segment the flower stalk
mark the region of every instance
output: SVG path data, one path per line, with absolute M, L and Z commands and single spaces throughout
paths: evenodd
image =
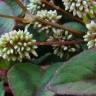
M 70 45 L 81 44 L 85 43 L 84 40 L 76 40 L 78 41 L 74 40 L 67 41 L 61 40 L 57 41 L 53 41 L 41 42 L 35 42 L 34 45 L 41 46 L 46 46 L 55 44 L 60 45 Z
M 20 22 L 24 21 L 24 18 L 15 16 L 9 16 L 2 14 L 0 14 L 0 18 L 1 17 L 9 19 L 13 19 Z
M 22 9 L 24 13 L 28 12 L 27 8 L 26 8 L 20 0 L 16 0 L 16 2 Z

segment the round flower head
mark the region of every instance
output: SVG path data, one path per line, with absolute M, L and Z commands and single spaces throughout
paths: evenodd
M 53 10 L 46 11 L 48 10 L 40 10 L 42 11 L 38 11 L 36 15 L 37 16 L 42 19 L 48 21 L 53 22 L 57 22 L 61 17 L 61 15 L 58 15 L 56 10 L 52 11 Z M 46 30 L 47 34 L 52 27 L 53 26 L 48 25 L 45 25 L 38 22 L 35 22 L 34 25 L 35 28 L 39 28 L 40 30 L 39 29 L 40 32 L 44 30 Z
M 53 35 L 49 37 L 48 41 L 57 41 L 61 40 L 65 41 L 68 40 L 72 40 L 73 37 L 74 36 L 67 31 L 65 31 L 58 29 L 53 29 Z M 59 55 L 61 59 L 64 55 L 65 53 L 66 52 L 76 52 L 76 47 L 77 49 L 78 45 L 72 45 L 74 46 L 68 45 L 62 45 L 54 44 L 53 46 L 52 44 L 54 51 L 54 55 L 55 53 L 58 57 Z
M 16 61 L 21 61 L 25 58 L 27 59 L 31 59 L 30 54 L 34 54 L 32 55 L 37 56 L 37 54 L 35 50 L 35 49 L 38 47 L 33 44 L 34 42 L 35 44 L 36 40 L 32 39 L 32 34 L 28 33 L 30 32 L 25 32 L 20 30 L 18 31 L 15 30 L 8 33 L 5 33 L 5 34 L 1 36 L 0 41 L 0 57 L 2 57 L 2 58 L 7 60 L 10 61 L 14 61 L 18 60 Z
M 93 14 L 93 6 L 95 2 L 93 1 L 95 0 L 62 0 L 65 7 L 65 10 L 69 10 L 69 12 L 73 12 L 73 15 L 76 16 L 76 14 L 79 18 L 83 18 L 83 16 L 85 16 L 89 13 Z
M 88 29 L 87 33 L 84 37 L 84 41 L 89 42 L 87 44 L 88 48 L 92 48 L 92 47 L 96 46 L 96 23 L 93 21 L 90 22 L 92 23 L 86 24 L 87 29 Z

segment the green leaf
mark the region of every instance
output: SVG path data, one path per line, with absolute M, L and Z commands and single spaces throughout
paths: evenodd
M 65 95 L 63 94 L 70 95 L 74 95 L 78 96 L 78 95 L 83 96 L 87 95 L 85 96 L 93 96 L 94 95 L 95 96 L 96 94 L 96 80 L 88 80 L 90 81 L 84 80 L 86 81 L 80 81 L 67 83 L 65 84 L 57 85 L 52 87 L 52 91 L 53 91 L 57 94 Z
M 3 82 L 0 82 L 0 96 L 6 96 L 4 95 L 5 93 L 3 85 Z
M 68 26 L 68 27 L 72 27 L 71 28 L 81 32 L 86 32 L 87 30 L 85 26 L 79 23 L 75 22 L 69 22 L 64 24 Z
M 54 96 L 55 93 L 45 89 L 42 89 L 40 94 L 39 92 L 37 96 Z
M 45 73 L 41 82 L 41 86 L 42 85 L 48 84 L 47 83 L 53 75 L 58 67 L 60 67 L 63 63 L 64 62 L 59 62 L 51 65 L 50 66 Z
M 50 81 L 48 86 L 49 86 L 51 90 L 53 90 L 53 86 L 56 90 L 54 91 L 58 91 L 56 88 L 57 85 L 63 85 L 67 83 L 67 84 L 73 82 L 81 81 L 84 80 L 88 80 L 92 79 L 92 80 L 96 79 L 96 70 L 95 72 L 96 66 L 96 51 L 95 49 L 91 49 L 83 52 L 79 55 L 74 57 L 70 60 L 59 67 L 54 74 L 55 74 L 51 80 Z M 89 87 L 92 88 L 92 87 L 93 86 Z M 83 83 L 82 86 L 83 88 Z M 70 85 L 69 87 L 71 87 Z M 65 91 L 64 89 L 63 91 Z M 74 91 L 73 92 L 74 94 Z
M 16 16 L 20 15 L 22 11 L 20 6 L 16 3 L 16 0 L 5 0 L 5 1 L 10 7 L 13 12 L 14 15 Z
M 8 73 L 8 81 L 11 86 L 11 88 L 13 91 L 15 95 L 16 96 L 34 96 L 34 92 L 37 90 L 39 83 L 40 85 L 40 81 L 42 74 L 40 73 L 42 73 L 38 66 L 31 64 L 19 63 L 17 64 L 11 69 L 10 70 Z
M 12 30 L 15 24 L 15 21 L 13 19 L 9 19 L 1 17 L 0 18 L 0 35 L 3 33 L 8 32 Z M 13 16 L 13 13 L 11 9 L 5 2 L 1 1 L 0 2 L 0 14 L 3 14 L 9 16 Z
M 57 63 L 56 63 L 50 66 L 45 73 L 42 80 L 41 81 L 41 85 L 39 90 L 37 94 L 39 94 L 36 96 L 54 96 L 54 92 L 52 92 L 48 90 L 47 90 L 46 86 L 47 88 L 47 84 L 50 79 L 53 75 L 58 67 L 63 63 L 61 62 Z

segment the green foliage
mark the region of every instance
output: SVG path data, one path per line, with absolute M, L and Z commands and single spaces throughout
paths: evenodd
M 95 82 L 96 80 L 83 80 L 85 81 L 80 81 L 67 83 L 59 85 L 54 86 L 53 85 L 51 90 L 58 94 L 65 95 L 63 94 L 72 95 L 70 94 L 74 95 L 77 95 L 84 96 L 82 95 L 91 96 L 94 94 L 95 96 L 96 92 L 96 86 Z
M 75 22 L 69 22 L 64 24 L 67 25 L 67 26 L 72 28 L 78 31 L 82 32 L 86 32 L 87 30 L 85 26 L 79 23 Z
M 0 17 L 0 35 L 3 33 L 11 31 L 15 25 L 15 21 L 11 19 L 8 19 Z M 1 1 L 0 2 L 0 14 L 9 15 L 9 16 L 13 16 L 13 12 L 11 8 L 10 9 L 10 5 L 9 7 L 5 2 Z
M 6 96 L 4 95 L 5 93 L 3 85 L 3 82 L 0 82 L 0 96 Z
M 91 86 L 92 82 L 90 82 L 90 79 L 94 81 L 95 79 L 96 71 L 95 73 L 96 62 L 95 64 L 96 60 L 96 56 L 95 49 L 92 49 L 90 50 L 82 52 L 80 55 L 74 57 L 70 60 L 59 67 L 51 80 L 50 81 L 49 86 L 51 90 L 60 94 L 61 91 L 61 94 L 70 94 L 72 93 L 73 95 L 78 94 L 92 94 L 92 91 L 95 95 L 96 93 L 94 93 L 94 90 L 92 90 L 92 85 L 95 89 L 96 85 L 93 86 L 92 84 Z M 89 80 L 88 82 L 85 80 Z M 75 89 L 77 86 L 77 90 Z M 89 93 L 88 91 L 89 89 Z M 84 80 L 86 81 L 83 81 Z
M 11 88 L 16 96 L 35 96 L 32 94 L 36 94 L 34 92 L 36 91 L 39 85 L 40 81 L 41 77 L 42 79 L 42 74 L 40 73 L 42 73 L 39 68 L 38 66 L 32 64 L 24 63 L 18 63 L 10 69 L 8 73 L 8 81 L 11 86 Z
M 22 11 L 19 5 L 18 6 L 15 0 L 6 0 L 4 1 L 0 1 L 0 14 L 6 15 L 9 16 L 16 16 L 20 15 Z M 3 33 L 7 32 L 12 31 L 15 25 L 15 20 L 11 19 L 4 18 L 0 17 L 0 35 Z
M 5 0 L 6 4 L 10 7 L 14 16 L 17 16 L 21 14 L 22 10 L 18 4 L 17 5 L 16 0 Z
M 50 91 L 46 88 L 47 86 L 48 81 L 52 78 L 54 74 L 57 69 L 62 63 L 63 62 L 58 62 L 60 63 L 56 63 L 49 67 L 46 72 L 45 72 L 42 80 L 40 84 L 41 87 L 39 89 L 37 94 L 39 94 L 36 96 L 54 96 L 54 93 Z
M 41 91 L 42 92 L 37 94 L 39 95 L 36 96 L 54 96 L 54 93 L 50 91 L 43 88 Z
M 58 62 L 60 63 L 56 63 L 50 66 L 45 73 L 43 77 L 43 80 L 41 81 L 41 85 L 45 85 L 50 79 L 51 77 L 52 79 L 52 77 L 57 69 L 57 68 L 61 66 L 63 62 Z

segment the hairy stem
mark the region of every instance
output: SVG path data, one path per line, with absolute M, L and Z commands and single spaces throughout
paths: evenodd
M 84 40 L 76 40 L 78 41 L 74 40 L 70 41 L 58 40 L 60 41 L 51 41 L 43 42 L 39 42 L 33 43 L 38 46 L 43 46 L 44 45 L 45 46 L 57 44 L 58 45 L 72 45 L 85 43 Z

